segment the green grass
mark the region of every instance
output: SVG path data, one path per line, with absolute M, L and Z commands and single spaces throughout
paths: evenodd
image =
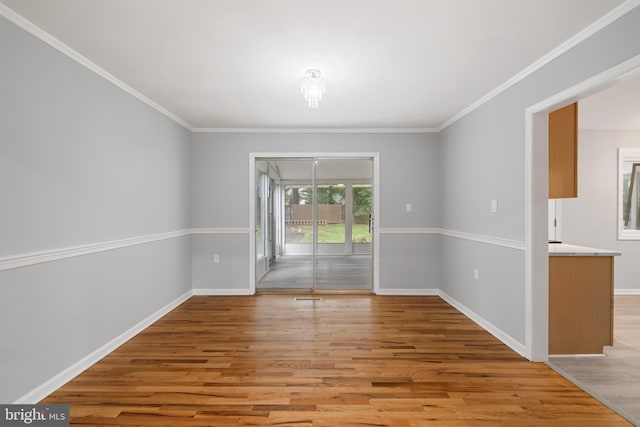
M 344 243 L 345 228 L 345 224 L 328 224 L 324 225 L 318 225 L 318 243 Z M 357 243 L 371 243 L 371 235 L 368 231 L 368 224 L 354 224 L 352 228 L 353 241 Z M 310 225 L 296 225 L 288 227 L 304 232 L 304 236 L 299 243 L 312 243 L 313 231 L 313 227 Z

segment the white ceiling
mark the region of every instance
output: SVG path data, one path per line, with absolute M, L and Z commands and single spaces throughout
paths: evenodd
M 194 128 L 315 129 L 439 129 L 461 112 L 622 3 L 622 0 L 443 0 L 251 0 L 0 0 L 19 14 Z M 308 109 L 299 91 L 299 82 L 308 68 L 320 68 L 327 82 L 327 92 L 318 109 Z

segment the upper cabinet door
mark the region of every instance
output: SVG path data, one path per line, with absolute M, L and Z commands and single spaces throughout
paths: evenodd
M 573 198 L 577 197 L 577 149 L 578 143 L 577 139 L 578 129 L 578 107 L 576 102 L 549 114 L 549 199 L 564 198 Z

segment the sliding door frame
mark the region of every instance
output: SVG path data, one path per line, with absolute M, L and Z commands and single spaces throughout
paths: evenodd
M 380 203 L 379 191 L 380 187 L 379 170 L 379 152 L 373 152 L 264 152 L 258 153 L 249 153 L 249 243 L 249 272 L 250 294 L 256 294 L 256 261 L 255 257 L 256 245 L 256 230 L 255 217 L 256 211 L 255 194 L 255 168 L 256 160 L 273 158 L 312 159 L 318 158 L 327 159 L 372 159 L 373 175 L 372 183 L 373 187 L 372 199 L 373 225 L 372 256 L 373 293 L 377 294 L 379 290 L 379 248 L 380 238 L 377 230 L 380 223 Z

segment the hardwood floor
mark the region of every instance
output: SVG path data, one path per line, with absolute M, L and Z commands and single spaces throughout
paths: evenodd
M 626 426 L 630 424 L 545 365 L 526 361 L 438 297 L 323 296 L 321 300 L 296 300 L 290 296 L 209 297 L 197 296 L 187 301 L 43 401 L 47 403 L 70 403 L 72 425 L 219 426 L 419 426 Z

